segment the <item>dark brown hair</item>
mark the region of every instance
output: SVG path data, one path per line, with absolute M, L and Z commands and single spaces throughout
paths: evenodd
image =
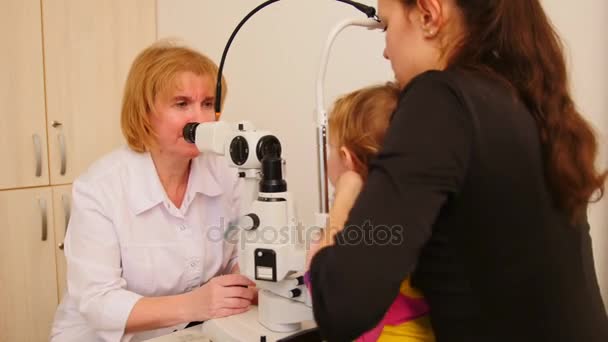
M 561 40 L 551 24 L 539 0 L 454 0 L 463 16 L 466 34 L 449 57 L 449 65 L 478 70 L 492 74 L 509 83 L 536 121 L 542 143 L 546 178 L 556 206 L 565 213 L 575 222 L 583 220 L 589 200 L 599 200 L 603 195 L 607 171 L 597 171 L 594 165 L 598 150 L 597 140 L 591 127 L 577 110 L 570 93 L 568 78 Z M 401 0 L 408 6 L 416 5 L 416 0 Z M 598 197 L 591 199 L 597 190 Z

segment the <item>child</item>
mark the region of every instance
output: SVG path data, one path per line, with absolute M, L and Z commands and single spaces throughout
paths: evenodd
M 359 174 L 364 181 L 366 179 L 370 160 L 375 157 L 381 147 L 392 114 L 396 107 L 400 89 L 390 82 L 385 85 L 368 87 L 353 92 L 337 100 L 329 118 L 329 146 L 328 173 L 331 184 L 335 186 L 340 176 L 348 171 L 353 171 Z M 409 277 L 402 282 L 399 294 L 379 324 L 373 329 L 363 334 L 357 341 L 435 341 L 434 335 L 432 331 L 428 314 L 429 310 L 428 306 L 419 292 L 411 287 Z M 345 222 L 347 213 L 330 212 L 329 228 L 342 225 L 331 222 Z M 333 231 L 325 235 L 331 239 L 335 232 Z

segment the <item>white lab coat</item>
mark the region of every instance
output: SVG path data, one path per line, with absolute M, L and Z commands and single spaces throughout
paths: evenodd
M 55 342 L 88 341 L 139 341 L 162 335 L 183 328 L 186 324 L 141 333 L 124 335 L 124 330 L 128 316 L 135 303 L 143 296 L 160 296 L 181 294 L 200 286 L 215 276 L 228 273 L 236 263 L 236 242 L 223 239 L 228 226 L 239 214 L 241 184 L 234 169 L 229 168 L 224 158 L 212 155 L 202 155 L 192 160 L 190 175 L 182 207 L 177 209 L 168 198 L 161 184 L 149 153 L 137 153 L 124 146 L 101 159 L 73 183 L 73 207 L 65 242 L 68 289 L 57 310 L 50 338 Z

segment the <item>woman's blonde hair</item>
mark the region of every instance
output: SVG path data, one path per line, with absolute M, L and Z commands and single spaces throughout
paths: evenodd
M 144 152 L 150 149 L 155 143 L 155 134 L 150 123 L 150 114 L 154 112 L 154 103 L 157 96 L 162 96 L 176 87 L 176 76 L 183 72 L 191 72 L 200 76 L 208 76 L 214 81 L 210 84 L 214 93 L 218 72 L 218 67 L 211 59 L 192 49 L 169 41 L 160 41 L 143 50 L 135 59 L 128 74 L 124 91 L 121 114 L 121 128 L 128 145 L 133 151 Z M 223 104 L 227 91 L 226 81 L 222 76 L 222 94 L 221 103 Z
M 355 91 L 343 96 L 336 101 L 330 113 L 329 120 L 329 135 L 333 142 L 339 146 L 343 146 L 349 149 L 353 155 L 356 171 L 366 178 L 368 171 L 368 165 L 371 159 L 376 156 L 383 142 L 386 131 L 388 127 L 391 115 L 396 108 L 400 92 L 398 86 L 392 82 L 387 84 L 368 87 Z

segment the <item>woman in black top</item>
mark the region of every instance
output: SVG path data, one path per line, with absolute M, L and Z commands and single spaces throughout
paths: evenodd
M 608 341 L 608 322 L 595 275 L 586 211 L 588 202 L 602 194 L 606 174 L 593 168 L 598 145 L 590 127 L 576 110 L 568 89 L 567 75 L 561 45 L 538 0 L 379 0 L 379 17 L 387 27 L 385 57 L 389 59 L 403 91 L 378 158 L 371 163 L 369 176 L 361 192 L 337 190 L 334 208 L 351 210 L 344 229 L 336 235 L 335 245 L 321 249 L 312 260 L 310 274 L 315 318 L 324 337 L 331 341 L 349 340 L 376 325 L 399 291 L 400 282 L 411 273 L 413 285 L 421 290 L 430 304 L 433 329 L 439 341 Z M 350 174 L 353 189 L 362 183 Z M 338 185 L 348 189 L 350 180 L 344 179 Z

